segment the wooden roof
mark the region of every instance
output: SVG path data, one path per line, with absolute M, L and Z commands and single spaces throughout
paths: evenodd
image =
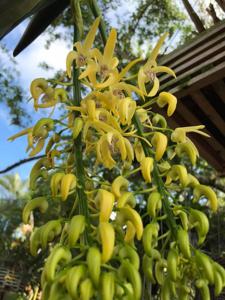
M 161 90 L 171 91 L 178 99 L 177 109 L 173 117 L 169 119 L 169 124 L 172 128 L 186 126 L 204 124 L 206 127 L 206 131 L 212 138 L 206 138 L 196 134 L 189 135 L 196 144 L 200 151 L 200 155 L 219 171 L 224 173 L 225 167 L 225 21 L 222 21 L 208 30 L 198 35 L 196 38 L 162 58 L 159 65 L 165 65 L 171 68 L 175 71 L 177 78 L 173 79 L 168 75 L 162 75 L 160 79 L 161 85 Z

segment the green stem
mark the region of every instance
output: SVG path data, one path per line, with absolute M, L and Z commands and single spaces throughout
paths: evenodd
M 79 213 L 83 214 L 85 216 L 87 224 L 87 227 L 89 230 L 90 226 L 90 219 L 88 207 L 88 202 L 87 197 L 84 191 L 85 191 L 85 172 L 83 163 L 82 150 L 82 141 L 81 134 L 79 134 L 79 136 L 75 139 L 74 144 L 75 154 L 76 170 L 76 174 L 78 181 L 77 194 L 79 199 L 78 203 Z M 79 79 L 78 80 L 79 74 L 79 69 L 76 68 L 74 62 L 73 67 L 73 91 L 74 105 L 76 106 L 80 106 L 81 98 L 81 89 Z M 79 33 L 75 25 L 74 26 L 74 43 L 80 39 Z M 88 243 L 88 238 L 87 229 L 84 234 L 84 237 L 85 243 Z M 80 112 L 78 112 L 74 112 L 76 118 L 79 113 Z

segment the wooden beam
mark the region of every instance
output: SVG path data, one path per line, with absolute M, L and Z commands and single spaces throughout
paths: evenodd
M 218 59 L 222 59 L 225 61 L 224 55 L 225 47 L 225 38 L 223 41 L 219 43 L 205 51 L 203 51 L 200 55 L 193 57 L 177 67 L 172 69 L 176 72 L 177 77 L 179 75 L 187 76 L 195 71 L 199 70 L 202 68 L 206 67 L 210 64 L 215 63 Z M 171 78 L 171 75 L 166 74 L 160 77 L 160 82 L 162 83 L 167 80 L 168 82 L 168 78 Z M 194 68 L 197 66 L 197 69 Z M 189 73 L 184 73 L 187 72 Z
M 221 80 L 223 79 L 219 80 L 213 83 L 212 86 L 214 91 L 221 99 L 224 104 L 225 102 L 225 84 L 223 80 Z
M 225 20 L 223 21 L 222 21 L 216 25 L 212 26 L 211 28 L 197 36 L 193 39 L 177 49 L 165 56 L 160 60 L 160 63 L 167 65 L 168 65 L 174 61 L 192 51 L 202 45 L 216 36 L 217 36 L 223 33 L 225 28 Z
M 162 86 L 161 86 L 160 90 L 164 90 L 166 89 L 177 96 L 178 98 L 183 97 L 205 86 L 212 84 L 217 81 L 223 78 L 224 77 L 225 69 L 225 62 L 221 63 L 209 70 L 203 73 L 196 76 L 193 76 L 193 78 L 186 82 L 181 84 L 180 85 L 178 81 L 176 86 L 171 86 L 170 82 Z M 171 83 L 173 80 L 173 85 L 175 85 L 176 81 L 171 79 Z M 177 79 L 183 78 L 182 79 L 186 77 L 182 75 Z M 189 73 L 188 75 L 192 76 L 191 72 L 187 72 Z M 220 56 L 222 57 L 224 56 L 223 52 Z M 213 59 L 209 60 L 213 62 Z M 197 66 L 196 69 L 198 68 Z
M 194 101 L 197 106 L 204 111 L 205 115 L 212 121 L 215 126 L 216 127 L 220 130 L 221 134 L 225 136 L 224 134 L 225 130 L 225 120 L 221 118 L 221 117 L 207 99 L 200 90 L 198 91 L 192 92 L 190 95 L 191 97 Z
M 202 52 L 207 50 L 219 43 L 225 40 L 225 29 L 224 32 L 220 33 L 208 41 L 197 47 L 196 47 L 190 51 L 189 51 L 177 59 L 172 62 L 173 63 L 165 61 L 167 60 L 162 61 L 162 65 L 163 64 L 173 69 L 175 69 L 175 67 L 189 60 L 197 55 L 202 53 Z M 159 65 L 161 64 L 161 60 L 159 60 Z

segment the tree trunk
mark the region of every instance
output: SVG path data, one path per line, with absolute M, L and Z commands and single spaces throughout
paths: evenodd
M 199 33 L 200 33 L 204 31 L 205 31 L 204 25 L 203 24 L 201 20 L 197 14 L 194 10 L 189 1 L 187 0 L 182 0 L 183 3 L 191 19 L 195 25 L 196 28 Z

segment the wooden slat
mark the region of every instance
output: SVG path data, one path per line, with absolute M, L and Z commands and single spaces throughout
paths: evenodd
M 224 41 L 207 50 L 208 51 L 203 51 L 200 55 L 196 56 L 189 60 L 185 63 L 181 65 L 174 69 L 173 69 L 177 76 L 180 74 L 186 74 L 185 72 L 189 70 L 192 71 L 195 66 L 202 66 L 203 69 L 207 63 L 209 66 L 209 61 L 212 57 L 214 59 L 216 55 L 220 55 L 223 54 L 224 56 L 225 44 L 225 38 Z M 168 80 L 168 78 L 172 78 L 170 77 L 172 76 L 167 74 L 161 77 L 160 78 L 161 85 L 165 80 Z
M 163 58 L 161 60 L 162 63 L 168 65 L 174 60 L 176 60 L 180 57 L 184 55 L 186 55 L 184 54 L 193 50 L 191 49 L 195 49 L 204 43 L 213 38 L 213 36 L 217 36 L 221 33 L 219 32 L 224 32 L 225 24 L 225 20 L 220 23 L 212 27 L 206 31 L 201 34 L 200 34 L 193 39 L 189 42 L 183 46 L 180 47 L 174 51 L 167 55 Z
M 206 97 L 204 97 L 204 96 L 200 90 L 199 91 L 193 92 L 190 95 L 191 97 L 194 101 L 197 106 L 204 111 L 205 115 L 209 118 L 220 131 L 224 136 L 225 130 L 225 122 L 210 103 L 208 101 Z M 224 91 L 225 93 L 225 90 Z
M 181 64 L 187 61 L 187 60 L 191 60 L 191 58 L 196 56 L 196 55 L 200 54 L 204 51 L 205 51 L 219 43 L 225 40 L 225 30 L 224 32 L 215 37 L 211 40 L 210 40 L 199 47 L 197 47 L 191 51 L 187 53 L 180 58 L 169 64 L 166 60 L 159 61 L 159 66 L 162 63 L 171 68 L 174 69 Z
M 224 77 L 225 67 L 225 62 L 222 62 L 213 68 L 205 72 L 194 77 L 187 82 L 170 88 L 168 82 L 168 86 L 164 85 L 159 89 L 163 90 L 167 89 L 168 90 L 172 93 L 177 95 L 178 97 L 182 97 L 189 94 L 190 93 L 210 84 L 211 84 Z M 220 57 L 224 56 L 223 52 L 220 56 Z

